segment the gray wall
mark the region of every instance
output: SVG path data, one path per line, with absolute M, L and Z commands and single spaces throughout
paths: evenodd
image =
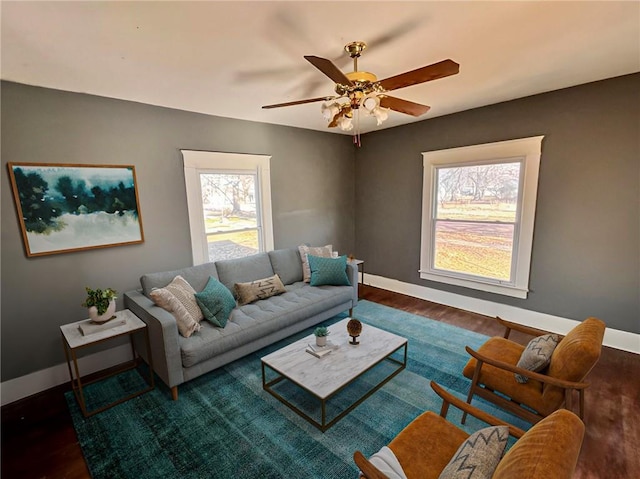
M 369 134 L 363 138 L 363 146 L 356 154 L 356 248 L 358 257 L 365 260 L 368 273 L 577 320 L 592 316 L 600 317 L 612 328 L 638 333 L 640 326 L 640 74 L 634 74 L 476 109 Z M 419 279 L 422 178 L 422 152 L 532 136 L 545 135 L 542 152 L 530 282 L 531 294 L 522 300 Z
M 84 287 L 112 287 L 122 292 L 138 287 L 142 273 L 180 268 L 192 263 L 181 149 L 192 149 L 272 155 L 271 172 L 275 248 L 294 247 L 303 242 L 315 244 L 333 243 L 339 251 L 350 252 L 354 250 L 354 172 L 353 147 L 349 137 L 321 132 L 220 118 L 136 103 L 2 82 L 1 114 L 2 126 L 1 238 L 2 244 L 1 364 L 2 382 L 64 362 L 59 325 L 86 318 L 86 310 L 79 305 L 84 299 Z M 25 255 L 8 177 L 7 162 L 34 162 L 108 164 L 135 164 L 145 240 L 143 244 L 32 258 Z

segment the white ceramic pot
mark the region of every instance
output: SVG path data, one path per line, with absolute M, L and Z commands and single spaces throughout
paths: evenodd
M 113 317 L 116 309 L 116 304 L 115 300 L 111 300 L 107 309 L 105 313 L 101 315 L 99 315 L 95 306 L 88 308 L 89 316 L 92 321 L 96 323 L 101 323 L 105 322 Z
M 326 346 L 327 338 L 327 336 L 316 336 L 316 345 L 319 346 L 323 347 Z

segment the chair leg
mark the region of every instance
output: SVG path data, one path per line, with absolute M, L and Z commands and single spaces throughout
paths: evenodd
M 178 399 L 178 388 L 177 386 L 173 386 L 171 389 L 172 400 L 177 401 Z
M 478 360 L 477 362 L 472 381 L 466 402 L 470 405 L 478 382 L 479 377 L 483 362 Z M 462 416 L 461 424 L 465 425 L 467 414 L 465 411 Z
M 572 397 L 572 393 L 574 392 L 570 389 L 565 389 L 565 408 L 568 410 L 573 412 Z

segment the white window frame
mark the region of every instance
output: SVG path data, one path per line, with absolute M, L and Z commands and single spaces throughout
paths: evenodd
M 259 230 L 259 242 L 261 251 L 271 251 L 274 247 L 272 216 L 270 175 L 270 164 L 271 156 L 191 150 L 180 150 L 183 157 L 185 181 L 191 238 L 193 265 L 209 262 L 208 246 L 204 222 L 204 215 L 200 179 L 200 173 L 240 174 L 247 173 L 256 175 L 257 196 L 256 201 L 258 206 L 260 218 Z
M 420 278 L 433 281 L 525 299 L 528 293 L 529 280 L 540 160 L 543 136 L 525 138 L 428 152 L 423 152 L 423 186 L 420 273 Z M 511 281 L 502 281 L 446 271 L 432 267 L 434 254 L 433 233 L 434 223 L 432 219 L 437 205 L 436 169 L 447 165 L 453 167 L 480 164 L 503 163 L 515 159 L 522 161 L 521 180 L 521 198 L 515 223 Z

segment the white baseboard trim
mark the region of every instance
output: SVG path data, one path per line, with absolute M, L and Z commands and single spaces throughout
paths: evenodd
M 70 383 L 68 366 L 65 363 L 0 383 L 0 394 L 2 406 L 49 389 L 64 383 Z M 132 359 L 131 347 L 129 343 L 83 357 L 78 360 L 78 365 L 82 376 L 123 363 Z
M 553 332 L 564 334 L 577 325 L 578 321 L 483 300 L 403 282 L 367 273 L 366 284 L 391 291 L 492 317 L 499 316 L 510 321 Z M 2 406 L 49 389 L 69 381 L 69 375 L 67 365 L 65 363 L 0 383 L 0 397 Z M 130 344 L 125 344 L 120 346 L 92 354 L 79 359 L 79 367 L 82 376 L 123 363 L 132 359 Z M 640 354 L 640 335 L 623 331 L 607 328 L 603 342 L 604 345 L 633 353 Z
M 565 334 L 580 322 L 579 321 L 484 300 L 421 286 L 367 273 L 365 283 L 372 286 L 445 305 L 492 317 L 499 316 L 509 321 L 544 330 L 561 334 Z M 604 345 L 633 353 L 640 354 L 640 334 L 607 328 L 603 341 Z

